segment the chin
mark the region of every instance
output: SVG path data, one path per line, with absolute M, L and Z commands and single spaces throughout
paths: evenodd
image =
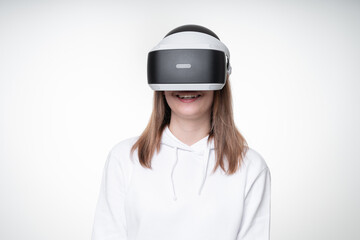
M 205 92 L 207 93 L 201 92 L 165 92 L 166 100 L 171 110 L 177 117 L 185 119 L 202 119 L 210 117 L 211 106 L 213 99 L 213 92 Z
M 210 116 L 210 113 L 208 114 L 204 112 L 199 110 L 200 109 L 177 109 L 177 111 L 175 113 L 177 116 L 185 119 L 194 119 L 203 118 L 205 116 Z

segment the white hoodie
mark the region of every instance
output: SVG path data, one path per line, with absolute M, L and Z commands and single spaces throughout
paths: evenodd
M 270 173 L 265 161 L 257 152 L 249 148 L 244 159 L 242 167 L 234 175 L 226 175 L 220 167 L 212 174 L 215 161 L 214 142 L 207 144 L 207 136 L 190 146 L 183 143 L 179 140 L 166 128 L 162 136 L 160 152 L 154 155 L 152 162 L 152 170 L 141 166 L 138 160 L 136 150 L 131 161 L 130 150 L 137 138 L 128 139 L 115 145 L 109 153 L 104 169 L 100 193 L 95 214 L 92 236 L 92 240 L 239 240 L 262 240 L 269 239 L 270 231 Z

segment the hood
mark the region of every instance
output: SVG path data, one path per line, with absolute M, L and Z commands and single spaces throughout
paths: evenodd
M 178 200 L 177 199 L 176 191 L 175 186 L 173 175 L 178 161 L 178 150 L 188 151 L 193 152 L 203 152 L 203 167 L 204 165 L 203 171 L 198 174 L 203 174 L 203 179 L 201 184 L 199 188 L 198 194 L 201 195 L 202 190 L 206 180 L 208 172 L 210 155 L 211 151 L 214 150 L 214 143 L 212 139 L 208 144 L 208 136 L 207 136 L 190 146 L 189 146 L 182 142 L 174 136 L 167 126 L 163 132 L 161 141 L 161 145 L 167 146 L 173 149 L 174 152 L 173 157 L 173 165 L 171 173 L 171 180 L 172 184 L 173 196 L 174 201 Z

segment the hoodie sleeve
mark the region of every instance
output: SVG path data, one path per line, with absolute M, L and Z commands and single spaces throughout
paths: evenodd
M 266 167 L 260 172 L 252 183 L 250 187 L 245 196 L 244 208 L 242 220 L 239 233 L 236 240 L 266 240 L 270 239 L 270 191 L 271 176 L 268 167 Z
M 117 156 L 116 157 L 111 150 L 107 158 L 103 172 L 102 180 L 97 204 L 95 212 L 92 235 L 92 240 L 127 240 L 126 227 L 126 222 L 124 208 L 125 186 L 125 178 L 122 166 Z

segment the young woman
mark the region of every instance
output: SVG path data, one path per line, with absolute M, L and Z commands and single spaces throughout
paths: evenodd
M 269 239 L 270 231 L 270 172 L 264 159 L 254 150 L 250 148 L 234 124 L 232 109 L 230 83 L 227 74 L 225 86 L 220 90 L 210 91 L 155 91 L 153 110 L 150 121 L 141 136 L 125 140 L 115 145 L 109 153 L 104 170 L 100 193 L 96 210 L 92 236 L 92 240 L 241 240 L 256 240 Z

